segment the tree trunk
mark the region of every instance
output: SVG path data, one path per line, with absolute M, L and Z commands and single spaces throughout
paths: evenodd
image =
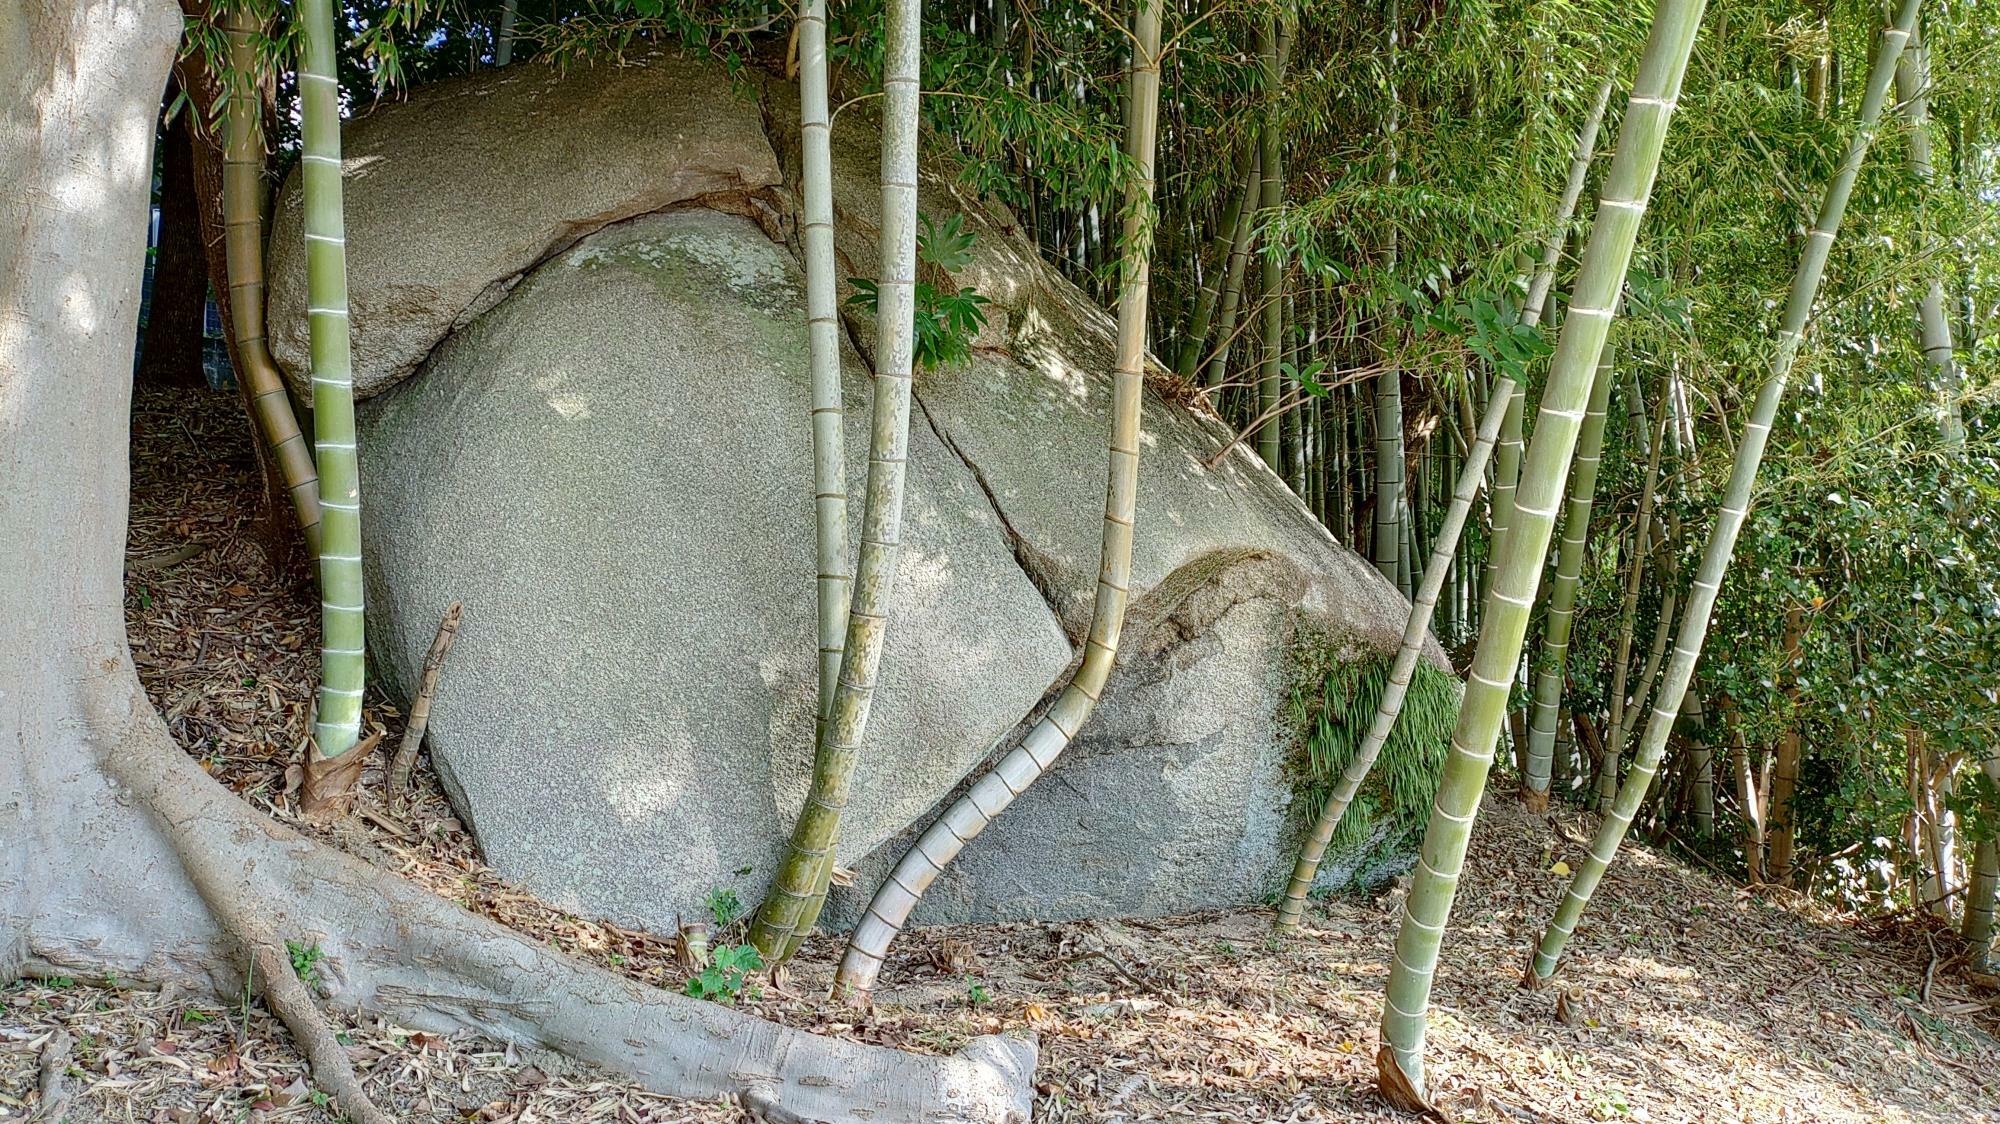
M 0 978 L 88 974 L 183 986 L 228 1003 L 242 997 L 246 962 L 280 965 L 254 977 L 312 1058 L 318 1081 L 356 1122 L 380 1121 L 317 1002 L 439 1033 L 467 1030 L 557 1051 L 629 1074 L 656 1091 L 705 1100 L 732 1097 L 773 1120 L 1025 1123 L 1033 1047 L 1010 1039 L 980 1038 L 952 1058 L 923 1057 L 805 1034 L 578 964 L 378 869 L 293 833 L 232 797 L 176 747 L 140 688 L 125 640 L 121 571 L 126 525 L 130 343 L 136 324 L 154 113 L 182 20 L 170 0 L 87 0 L 71 5 L 0 6 L 0 230 L 0 352 L 9 356 L 5 384 L 18 409 L 0 413 L 0 474 L 37 485 L 0 491 L 0 541 L 32 545 L 0 570 L 0 673 L 0 839 Z M 285 971 L 284 940 L 309 942 L 324 952 L 331 996 L 315 997 Z
M 1620 144 L 1607 177 L 1570 305 L 1551 362 L 1535 429 L 1487 602 L 1487 613 L 1416 870 L 1406 899 L 1385 994 L 1378 1061 L 1379 1087 L 1393 1104 L 1424 1110 L 1423 1041 L 1433 977 L 1468 845 L 1521 656 L 1527 626 L 1592 383 L 1658 167 L 1659 158 L 1704 7 L 1702 0 L 1659 0 L 1629 102 Z
M 1701 652 L 1716 599 L 1751 501 L 1756 475 L 1802 335 L 1807 326 L 1826 261 L 1883 108 L 1891 78 L 1917 18 L 1920 0 L 1904 0 L 1894 25 L 1886 29 L 1873 59 L 1856 129 L 1824 199 L 1790 290 L 1769 377 L 1761 388 L 1743 432 L 1725 495 L 1688 599 L 1671 661 L 1630 771 L 1534 955 L 1527 983 L 1545 980 L 1553 973 L 1566 943 L 1652 783 Z
M 154 261 L 151 300 L 137 377 L 147 383 L 191 387 L 206 387 L 203 359 L 204 324 L 208 282 L 195 180 L 190 110 L 185 106 L 165 125 L 160 140 L 159 235 Z M 175 90 L 169 87 L 168 102 L 175 100 Z

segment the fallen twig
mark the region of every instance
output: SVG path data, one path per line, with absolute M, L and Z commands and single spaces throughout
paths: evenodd
M 34 1114 L 30 1116 L 30 1121 L 61 1122 L 71 1097 L 65 1078 L 74 1041 L 65 1029 L 57 1028 L 44 1045 L 39 1060 L 39 1092 L 40 1102 Z
M 159 554 L 142 557 L 127 557 L 124 564 L 125 574 L 131 574 L 166 568 L 198 557 L 210 549 L 207 543 L 191 542 L 179 548 Z
M 412 703 L 403 736 L 393 760 L 388 785 L 392 810 L 400 812 L 407 797 L 410 776 L 427 726 L 429 713 L 443 664 L 453 644 L 462 613 L 462 602 L 454 601 L 445 610 L 432 644 L 423 662 L 418 689 Z

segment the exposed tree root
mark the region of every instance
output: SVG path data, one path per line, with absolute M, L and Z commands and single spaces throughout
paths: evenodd
M 268 945 L 258 945 L 252 955 L 268 1007 L 285 1023 L 310 1063 L 316 1082 L 334 1098 L 342 1113 L 356 1124 L 394 1124 L 393 1118 L 378 1108 L 364 1090 L 345 1049 L 337 1040 L 332 1025 L 319 1009 L 306 985 L 295 975 L 288 958 Z
M 151 810 L 156 834 L 224 932 L 252 948 L 267 1000 L 304 1046 L 318 1081 L 362 1124 L 388 1121 L 369 1102 L 319 1008 L 282 953 L 287 938 L 322 951 L 320 986 L 340 1009 L 378 1011 L 403 1024 L 442 1033 L 470 1029 L 505 1041 L 545 1048 L 633 1075 L 657 1091 L 699 1099 L 730 1098 L 764 1119 L 779 1122 L 864 1120 L 874 1124 L 1021 1124 L 1027 1120 L 1036 1050 L 1031 1041 L 994 1035 L 976 1040 L 951 1058 L 928 1057 L 806 1034 L 714 1004 L 655 990 L 561 956 L 365 863 L 302 837 L 256 813 L 208 778 L 173 744 L 134 684 L 124 722 L 96 724 L 100 731 L 123 728 L 104 760 L 123 802 Z M 234 967 L 216 961 L 214 935 L 152 934 L 145 960 L 120 966 L 137 976 L 181 975 L 212 991 Z M 125 864 L 145 879 L 148 894 L 174 893 L 157 860 Z

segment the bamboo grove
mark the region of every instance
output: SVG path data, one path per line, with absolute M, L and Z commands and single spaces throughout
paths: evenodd
M 1372 705 L 1348 710 L 1352 746 L 1281 899 L 1279 928 L 1296 931 L 1329 841 L 1356 810 L 1432 636 L 1465 682 L 1454 729 L 1407 835 L 1421 847 L 1384 1000 L 1384 1093 L 1421 1107 L 1426 1006 L 1471 826 L 1485 801 L 1564 802 L 1603 814 L 1601 830 L 1528 968 L 1532 984 L 1556 971 L 1627 831 L 1748 883 L 1790 887 L 1850 910 L 1923 910 L 1958 927 L 1977 965 L 1989 954 L 2000 873 L 2000 477 L 1995 390 L 2000 361 L 2000 18 L 1964 0 L 1703 5 L 1700 0 L 1359 4 L 1338 0 L 1105 7 L 1090 0 L 806 3 L 794 21 L 757 3 L 506 4 L 511 64 L 582 63 L 642 40 L 742 59 L 795 58 L 805 111 L 806 223 L 816 409 L 801 432 L 815 442 L 819 512 L 820 755 L 812 801 L 755 937 L 766 958 L 783 959 L 816 916 L 875 677 L 899 526 L 901 444 L 909 422 L 909 282 L 917 131 L 940 141 L 962 183 L 1011 207 L 1050 263 L 1119 315 L 1118 410 L 1104 420 L 1108 477 L 1102 576 L 1085 656 L 1052 710 L 937 822 L 878 892 L 840 976 L 865 993 L 923 888 L 1077 736 L 1116 657 L 1132 537 L 1173 531 L 1133 524 L 1141 377 L 1221 418 L 1326 528 L 1413 602 L 1404 643 Z M 832 302 L 828 106 L 885 92 L 882 356 L 858 567 L 849 573 Z M 353 436 L 337 399 L 339 191 L 311 192 L 318 436 L 320 547 L 329 614 L 359 611 L 359 581 L 349 590 Z M 502 5 L 352 4 L 338 80 L 351 95 L 497 62 Z M 338 700 L 360 692 L 359 637 L 330 615 L 321 748 L 352 744 Z M 305 161 L 326 161 L 326 24 L 304 4 Z M 258 15 L 281 55 L 288 11 Z M 274 448 L 296 438 L 262 418 Z

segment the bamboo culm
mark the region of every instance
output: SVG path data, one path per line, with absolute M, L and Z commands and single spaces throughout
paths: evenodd
M 838 686 L 852 587 L 848 558 L 848 500 L 834 242 L 825 0 L 809 0 L 798 22 L 802 166 L 802 239 L 807 286 L 808 339 L 815 487 L 819 690 L 815 735 L 816 756 L 821 748 Z M 813 928 L 823 907 L 831 875 L 834 852 L 829 848 L 814 875 L 814 890 L 779 955 L 788 960 L 800 939 Z
M 1498 385 L 1459 475 L 1453 499 L 1434 546 L 1426 576 L 1413 601 L 1400 646 L 1370 728 L 1307 836 L 1274 925 L 1278 932 L 1296 932 L 1310 890 L 1330 840 L 1393 731 L 1429 634 L 1431 620 L 1471 507 L 1483 483 L 1487 462 L 1495 444 L 1507 401 L 1500 393 L 1511 393 L 1511 387 Z
M 1761 459 L 1836 236 L 1858 173 L 1874 136 L 1897 64 L 1916 24 L 1921 0 L 1903 0 L 1894 25 L 1884 30 L 1873 60 L 1855 131 L 1826 195 L 1793 280 L 1770 369 L 1743 430 L 1728 486 L 1685 609 L 1671 659 L 1632 766 L 1533 957 L 1527 979 L 1531 983 L 1545 980 L 1554 972 L 1568 940 L 1645 797 L 1660 762 L 1704 642 L 1713 607 L 1749 507 Z
M 1373 561 L 1378 571 L 1406 597 L 1411 591 L 1408 569 L 1404 564 L 1408 513 L 1401 377 L 1393 340 L 1378 340 L 1385 361 L 1375 383 L 1375 519 L 1371 540 Z M 1397 181 L 1397 143 L 1400 124 L 1400 107 L 1395 70 L 1398 52 L 1400 8 L 1396 0 L 1391 0 L 1386 9 L 1388 109 L 1384 126 L 1388 186 L 1393 189 Z M 1398 249 L 1393 226 L 1387 236 L 1388 267 L 1393 272 Z M 1386 316 L 1376 330 L 1386 336 L 1394 331 L 1398 318 Z
M 1969 949 L 1971 970 L 1982 972 L 1990 971 L 1996 924 L 1996 912 L 2000 909 L 2000 862 L 2000 840 L 1989 838 L 1977 842 L 1970 867 L 1964 916 L 1961 925 L 1961 934 Z M 1980 763 L 1981 772 L 1993 783 L 2000 786 L 2000 750 L 1991 750 Z
M 1423 1041 L 1434 973 L 1469 841 L 1515 677 L 1557 510 L 1609 325 L 1658 168 L 1659 158 L 1704 6 L 1703 0 L 1659 0 L 1629 101 L 1622 133 L 1594 219 L 1570 305 L 1556 345 L 1517 495 L 1514 517 L 1500 546 L 1478 644 L 1400 926 L 1385 995 L 1378 1062 L 1381 1089 L 1392 1104 L 1424 1111 Z
M 321 758 L 338 758 L 358 742 L 365 677 L 365 613 L 361 555 L 360 496 L 351 365 L 343 211 L 339 89 L 336 74 L 336 31 L 332 0 L 302 0 L 297 9 L 302 36 L 298 75 L 301 103 L 301 165 L 308 290 L 308 327 L 316 454 L 322 514 L 319 561 L 322 607 L 321 678 L 313 742 Z
M 1614 348 L 1608 343 L 1601 356 L 1580 436 L 1564 516 L 1564 527 L 1545 625 L 1542 661 L 1536 680 L 1530 720 L 1526 768 L 1523 779 L 1523 799 L 1532 811 L 1545 810 L 1549 798 L 1552 763 L 1561 706 L 1566 662 L 1601 458 L 1613 372 Z
M 1243 185 L 1240 192 L 1234 195 L 1217 228 L 1211 253 L 1217 259 L 1215 268 L 1207 273 L 1176 364 L 1176 372 L 1182 379 L 1191 379 L 1202 357 L 1212 320 L 1224 286 L 1224 280 L 1236 258 L 1238 246 L 1247 241 L 1247 225 L 1260 197 L 1261 187 L 1257 176 L 1258 156 L 1254 143 L 1245 145 L 1239 168 L 1239 177 Z
M 1245 305 L 1243 298 L 1254 228 L 1254 210 L 1262 195 L 1261 155 L 1254 161 L 1245 188 L 1246 206 L 1240 215 L 1231 248 L 1215 333 L 1217 342 L 1210 351 L 1204 383 L 1211 388 L 1220 387 L 1225 381 L 1229 354 L 1238 333 L 1239 310 Z
M 1161 51 L 1161 0 L 1139 0 L 1135 15 L 1130 130 L 1126 143 L 1136 171 L 1126 201 L 1118 317 L 1118 336 L 1099 577 L 1083 661 L 1054 704 L 1018 744 L 927 829 L 881 884 L 852 934 L 835 979 L 835 991 L 864 994 L 871 991 L 890 946 L 926 888 L 963 847 L 1049 768 L 1080 730 L 1101 697 L 1114 665 L 1127 607 L 1136 506 L 1150 264 L 1145 236 L 1154 190 L 1154 158 L 1159 99 Z
M 1648 552 L 1648 544 L 1660 473 L 1660 463 L 1665 446 L 1664 433 L 1668 412 L 1660 410 L 1648 443 L 1648 460 L 1631 541 L 1631 559 L 1627 568 L 1617 636 L 1613 646 L 1608 731 L 1600 762 L 1598 784 L 1603 785 L 1605 776 L 1616 777 L 1624 742 L 1622 733 L 1627 727 L 1627 689 L 1631 651 Z
M 1570 234 L 1570 226 L 1583 191 L 1608 102 L 1615 83 L 1608 76 L 1601 81 L 1579 135 L 1562 196 L 1544 243 L 1541 259 L 1531 280 L 1520 321 L 1530 327 L 1539 327 L 1545 315 L 1547 301 L 1561 256 Z M 1526 389 L 1517 385 L 1504 418 L 1494 465 L 1494 479 L 1489 503 L 1491 532 L 1483 588 L 1489 589 L 1512 511 L 1521 462 L 1525 403 L 1520 399 Z
M 901 531 L 912 388 L 917 216 L 917 172 L 921 4 L 916 0 L 892 0 L 883 7 L 885 20 L 881 168 L 882 216 L 877 308 L 877 360 L 862 531 L 836 686 L 819 736 L 811 785 L 767 896 L 750 929 L 750 941 L 766 959 L 783 957 L 803 934 L 802 921 L 823 895 L 869 716 L 887 630 Z M 822 389 L 816 367 L 814 394 L 817 404 Z M 816 440 L 816 476 L 822 463 Z
M 1940 437 L 1947 448 L 1956 449 L 1964 445 L 1965 429 L 1959 400 L 1962 381 L 1954 350 L 1951 326 L 1945 311 L 1945 294 L 1940 270 L 1933 268 L 1928 271 L 1925 293 L 1919 304 L 1920 341 L 1938 400 Z M 1932 147 L 1928 119 L 1928 92 L 1930 84 L 1927 54 L 1919 27 L 1912 29 L 1912 37 L 1899 63 L 1896 76 L 1897 99 L 1908 127 L 1907 152 L 1910 171 L 1927 190 L 1933 179 Z M 1924 249 L 1930 249 L 1928 230 L 1923 237 Z
M 219 22 L 229 45 L 229 69 L 223 117 L 223 200 L 225 253 L 231 317 L 245 384 L 257 427 L 286 485 L 310 555 L 319 555 L 321 514 L 318 470 L 266 341 L 264 262 L 264 151 L 261 139 L 262 100 L 256 90 L 256 53 L 251 36 L 261 29 L 246 0 L 235 0 L 220 13 Z
M 1277 239 L 1267 239 L 1261 250 L 1261 274 L 1260 297 L 1264 304 L 1256 416 L 1260 418 L 1255 443 L 1260 457 L 1275 474 L 1284 475 L 1280 444 L 1281 429 L 1279 411 L 1283 307 L 1281 298 L 1284 264 Z M 1261 212 L 1266 225 L 1276 219 L 1283 201 L 1282 135 L 1277 108 L 1284 76 L 1278 18 L 1268 16 L 1258 27 L 1258 49 L 1264 86 L 1264 115 L 1260 132 L 1262 189 Z

